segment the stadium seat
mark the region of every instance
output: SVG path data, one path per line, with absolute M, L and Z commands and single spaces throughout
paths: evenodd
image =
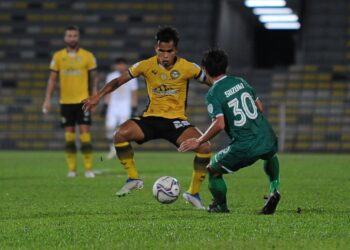
M 59 126 L 58 92 L 56 92 L 52 100 L 55 104 L 51 113 L 46 118 L 42 116 L 41 109 L 49 73 L 48 69 L 52 54 L 56 50 L 62 48 L 63 44 L 62 37 L 65 27 L 70 24 L 76 24 L 80 26 L 82 31 L 82 46 L 94 52 L 97 58 L 102 83 L 109 70 L 111 62 L 117 57 L 123 56 L 132 63 L 153 54 L 154 34 L 160 23 L 177 26 L 181 33 L 181 55 L 199 63 L 202 52 L 210 46 L 211 36 L 207 31 L 213 14 L 210 1 L 197 6 L 195 11 L 185 7 L 189 4 L 186 0 L 168 1 L 156 0 L 152 2 L 142 1 L 137 2 L 131 1 L 92 0 L 86 1 L 14 1 L 6 0 L 0 2 L 0 8 L 5 11 L 0 12 L 0 45 L 2 49 L 0 53 L 0 87 L 3 95 L 0 99 L 0 149 L 60 149 L 64 147 L 63 133 Z M 92 130 L 95 150 L 108 149 L 108 143 L 105 138 L 104 127 L 104 120 L 95 114 Z M 195 124 L 201 127 L 205 126 L 208 120 L 203 102 L 197 102 L 197 98 L 191 98 L 189 104 L 190 116 Z M 141 79 L 140 88 L 140 110 L 147 104 L 146 89 Z M 140 149 L 147 149 L 158 148 L 162 150 L 173 149 L 173 145 L 156 142 L 147 147 L 140 147 Z M 205 94 L 206 88 L 199 84 L 191 84 L 191 92 Z M 195 22 L 195 27 L 186 25 L 188 21 Z M 196 44 L 190 51 L 186 46 Z M 39 143 L 33 142 L 36 137 Z M 195 32 L 198 37 L 192 36 Z M 27 131 L 31 134 L 26 136 Z

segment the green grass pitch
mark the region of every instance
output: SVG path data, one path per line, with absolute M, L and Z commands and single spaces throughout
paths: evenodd
M 332 155 L 286 154 L 280 155 L 282 199 L 275 215 L 265 216 L 257 214 L 264 202 L 263 197 L 268 189 L 268 183 L 260 162 L 225 177 L 228 187 L 228 201 L 231 214 L 210 214 L 205 211 L 196 210 L 184 202 L 181 197 L 172 205 L 161 205 L 152 196 L 152 185 L 157 178 L 164 175 L 170 175 L 178 178 L 183 192 L 189 186 L 193 155 L 189 153 L 135 152 L 139 171 L 145 183 L 144 190 L 134 192 L 124 198 L 116 198 L 115 193 L 123 184 L 126 178 L 121 166 L 116 160 L 108 161 L 99 159 L 103 153 L 95 153 L 94 169 L 100 173 L 95 179 L 84 179 L 81 164 L 78 178 L 67 179 L 63 152 L 19 152 L 1 151 L 0 156 L 0 249 L 242 249 L 349 249 L 350 241 L 350 155 Z M 201 195 L 206 206 L 211 202 L 206 180 L 203 185 Z

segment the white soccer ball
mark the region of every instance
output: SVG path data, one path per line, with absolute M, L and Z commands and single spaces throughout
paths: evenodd
M 165 204 L 169 204 L 175 202 L 177 199 L 180 193 L 180 186 L 178 181 L 176 178 L 169 176 L 163 176 L 156 180 L 156 181 L 153 186 L 153 194 L 156 199 L 161 203 Z

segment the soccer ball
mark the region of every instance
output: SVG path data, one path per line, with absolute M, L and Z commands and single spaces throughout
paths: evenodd
M 156 199 L 161 203 L 165 204 L 169 204 L 175 202 L 177 199 L 180 193 L 180 186 L 178 181 L 176 178 L 169 176 L 163 176 L 156 180 L 156 181 L 153 186 L 153 194 Z

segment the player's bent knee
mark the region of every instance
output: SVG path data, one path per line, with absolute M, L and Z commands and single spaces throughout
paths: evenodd
M 209 174 L 209 176 L 215 177 L 220 175 L 220 173 L 216 172 L 215 169 L 213 169 L 210 165 L 209 163 L 207 167 L 207 171 Z
M 202 144 L 200 144 L 202 145 L 198 148 L 197 153 L 206 154 L 212 153 L 211 152 L 211 147 L 209 143 L 207 142 Z
M 114 134 L 114 142 L 119 143 L 117 142 L 122 142 L 129 141 L 130 133 L 131 132 L 127 129 L 125 129 L 120 127 L 118 128 L 117 129 Z

